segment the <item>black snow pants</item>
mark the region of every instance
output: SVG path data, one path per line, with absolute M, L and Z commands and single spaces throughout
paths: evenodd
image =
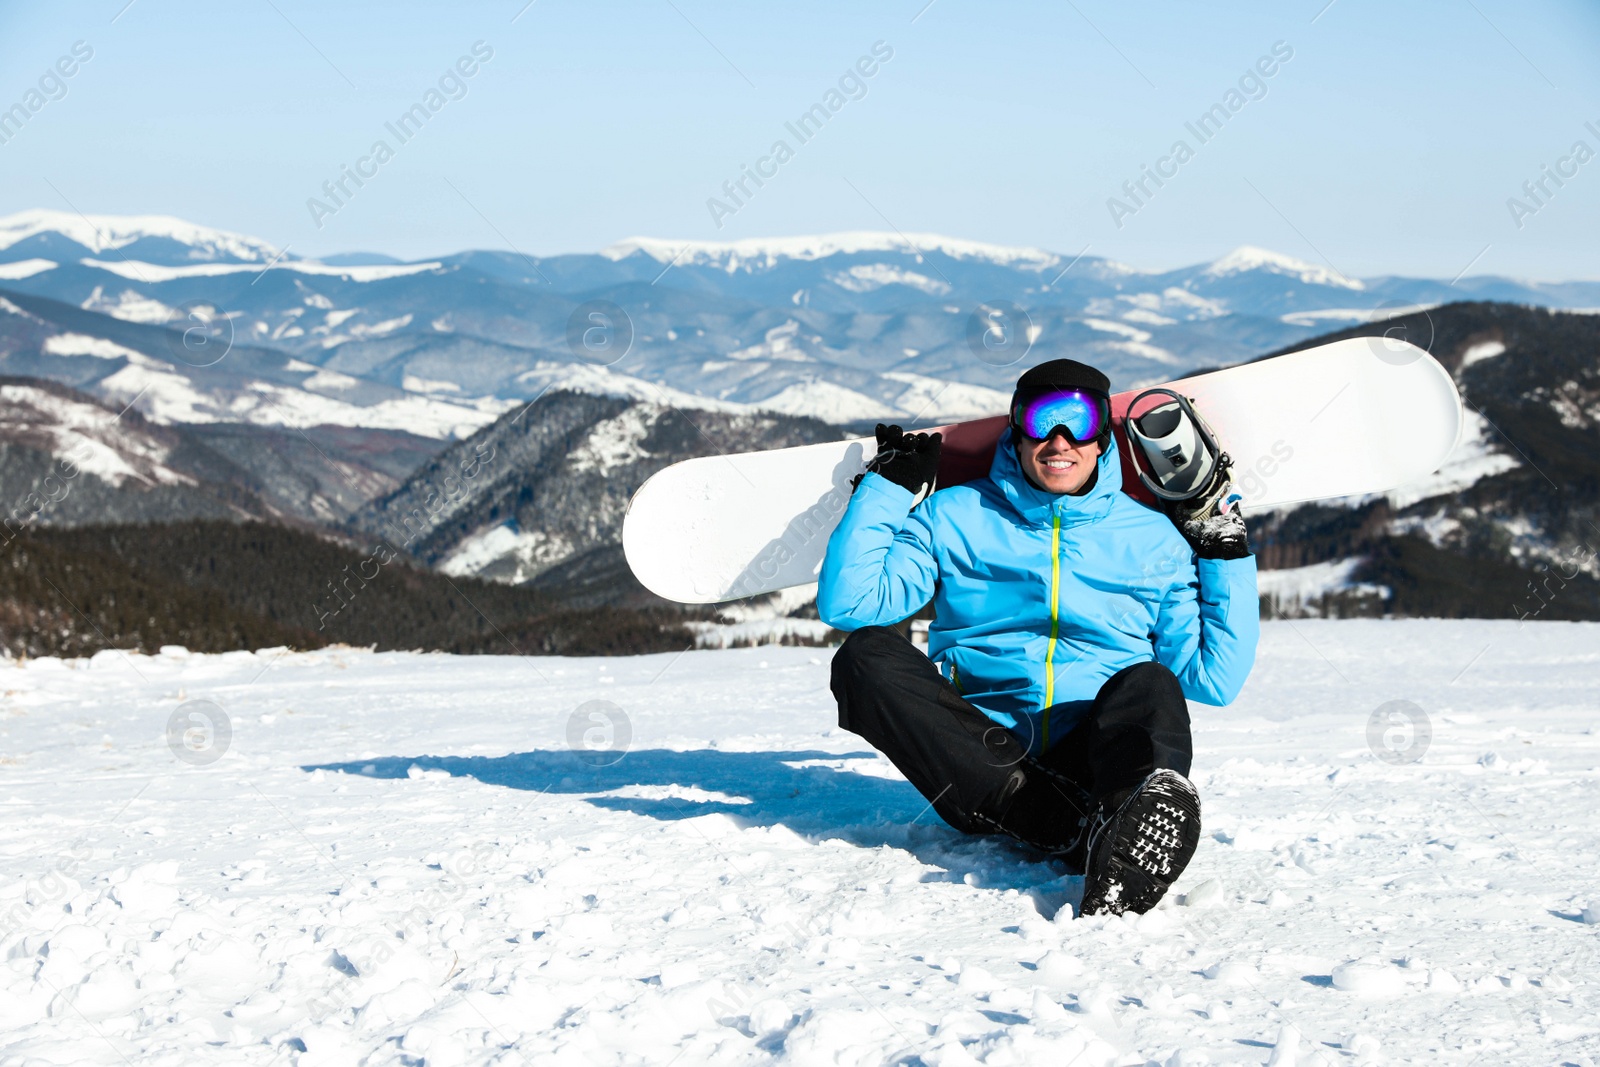
M 1177 679 L 1166 667 L 1152 661 L 1127 667 L 1104 682 L 1090 709 L 1067 735 L 1037 759 L 1026 757 L 1023 743 L 968 702 L 917 647 L 890 627 L 873 626 L 853 631 L 837 652 L 832 663 L 831 689 L 838 703 L 840 726 L 861 736 L 890 759 L 950 826 L 967 833 L 1005 833 L 1080 864 L 1083 831 L 1096 808 L 1115 805 L 1155 769 L 1171 769 L 1187 776 L 1191 768 L 1192 744 L 1187 706 Z

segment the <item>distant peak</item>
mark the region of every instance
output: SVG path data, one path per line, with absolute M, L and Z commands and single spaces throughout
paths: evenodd
M 264 263 L 278 257 L 278 250 L 256 238 L 198 225 L 175 217 L 159 215 L 88 215 L 44 209 L 30 209 L 0 218 L 0 250 L 42 233 L 56 233 L 98 253 L 119 249 L 144 238 L 165 238 L 189 247 L 191 258 L 197 262 L 227 260 Z
M 1357 290 L 1366 288 L 1360 280 L 1347 277 L 1340 272 L 1259 247 L 1244 245 L 1236 248 L 1206 266 L 1204 273 L 1209 276 L 1218 277 L 1259 270 L 1296 277 L 1305 284 L 1318 284 Z
M 662 263 L 714 265 L 731 270 L 774 267 L 780 260 L 816 260 L 835 255 L 880 252 L 900 253 L 913 256 L 936 251 L 956 259 L 976 259 L 1041 270 L 1062 262 L 1056 254 L 1037 248 L 998 245 L 935 234 L 862 231 L 805 236 L 744 239 L 724 242 L 633 237 L 603 248 L 599 254 L 616 261 L 640 251 Z

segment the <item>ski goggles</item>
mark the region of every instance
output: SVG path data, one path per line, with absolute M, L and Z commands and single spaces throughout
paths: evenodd
M 1110 425 L 1109 401 L 1105 395 L 1092 390 L 1071 389 L 1047 391 L 1030 397 L 1019 398 L 1011 409 L 1011 425 L 1015 430 L 1034 440 L 1048 440 L 1055 432 L 1063 432 L 1072 444 L 1083 444 L 1101 437 Z

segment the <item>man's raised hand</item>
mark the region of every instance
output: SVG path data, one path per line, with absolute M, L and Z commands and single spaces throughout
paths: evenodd
M 931 492 L 935 487 L 942 443 L 942 433 L 905 433 L 900 426 L 880 424 L 874 429 L 878 445 L 877 455 L 867 464 L 867 469 L 910 491 L 916 499 L 913 506 Z

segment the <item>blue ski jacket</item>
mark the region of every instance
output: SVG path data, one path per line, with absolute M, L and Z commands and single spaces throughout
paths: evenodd
M 1253 664 L 1260 629 L 1255 559 L 1199 560 L 1167 516 L 1123 493 L 1121 463 L 1115 440 L 1100 456 L 1096 486 L 1083 496 L 1053 494 L 1034 487 L 1023 474 L 1008 431 L 1000 438 L 988 477 L 939 491 L 912 509 L 913 493 L 872 472 L 863 477 L 829 542 L 819 578 L 818 615 L 840 631 L 899 622 L 932 600 L 936 609 L 929 633 L 929 656 L 968 700 L 1038 754 L 1060 741 L 1089 709 L 1103 683 L 1122 668 L 1155 659 L 1174 672 L 1187 698 L 1206 704 L 1224 705 L 1236 698 Z

